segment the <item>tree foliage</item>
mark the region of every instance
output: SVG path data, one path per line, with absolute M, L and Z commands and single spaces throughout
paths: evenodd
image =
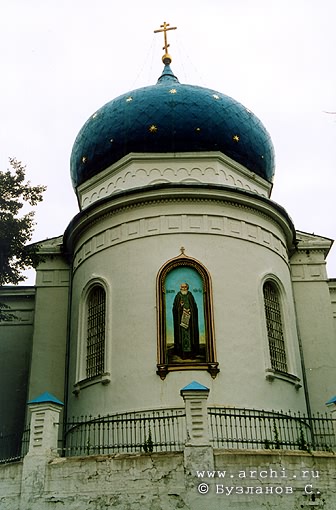
M 26 181 L 26 167 L 19 161 L 14 158 L 9 158 L 10 168 L 3 172 L 0 171 L 0 285 L 9 284 L 17 284 L 26 278 L 21 272 L 33 266 L 38 262 L 37 245 L 26 245 L 32 238 L 35 224 L 34 219 L 35 211 L 23 212 L 23 207 L 27 205 L 36 206 L 43 198 L 43 193 L 47 187 L 39 185 L 33 187 L 29 181 Z

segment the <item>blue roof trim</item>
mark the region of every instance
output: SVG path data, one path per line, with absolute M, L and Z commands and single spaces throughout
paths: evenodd
M 27 403 L 29 404 L 48 403 L 54 403 L 62 406 L 65 404 L 59 400 L 53 395 L 48 392 L 44 392 L 44 393 L 34 399 L 31 400 Z
M 211 391 L 207 387 L 201 384 L 196 381 L 192 381 L 192 382 L 180 390 L 181 391 L 191 391 L 195 390 L 200 391 Z
M 336 404 L 336 394 L 335 396 L 329 399 L 326 403 L 326 405 L 331 404 Z

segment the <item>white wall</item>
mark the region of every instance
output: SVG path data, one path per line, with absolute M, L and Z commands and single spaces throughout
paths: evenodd
M 275 275 L 283 291 L 285 328 L 290 370 L 302 380 L 290 277 L 287 256 L 287 245 L 290 241 L 290 227 L 285 217 L 267 201 L 231 192 L 206 190 L 204 197 L 201 190 L 162 190 L 146 194 L 123 198 L 120 205 L 110 201 L 80 217 L 71 234 L 69 244 L 73 243 L 75 270 L 73 280 L 69 394 L 69 416 L 84 414 L 100 414 L 129 410 L 182 405 L 179 390 L 194 379 L 212 389 L 210 404 L 221 404 L 251 408 L 306 410 L 303 388 L 298 389 L 290 382 L 278 379 L 267 381 L 265 369 L 269 366 L 267 341 L 263 307 L 262 282 L 267 275 Z M 185 247 L 187 255 L 200 261 L 210 271 L 213 287 L 213 306 L 217 354 L 220 372 L 214 380 L 207 371 L 186 370 L 169 373 L 163 382 L 156 374 L 157 350 L 156 276 L 161 266 L 170 259 L 179 255 L 181 246 Z M 98 383 L 82 388 L 77 396 L 73 395 L 75 381 L 78 332 L 78 313 L 83 289 L 92 278 L 101 278 L 106 282 L 111 298 L 108 313 L 108 338 L 110 353 L 111 383 L 104 385 Z

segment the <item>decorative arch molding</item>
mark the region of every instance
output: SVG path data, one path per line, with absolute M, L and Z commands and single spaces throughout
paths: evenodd
M 192 370 L 207 370 L 214 379 L 219 371 L 216 357 L 211 277 L 208 271 L 201 262 L 185 254 L 185 250 L 182 246 L 180 255 L 168 261 L 160 268 L 157 278 L 157 373 L 163 381 L 169 371 Z
M 261 291 L 263 288 L 265 283 L 267 282 L 271 282 L 277 289 L 279 293 L 281 302 L 282 303 L 282 307 L 284 307 L 284 302 L 287 301 L 287 293 L 284 285 L 281 279 L 274 273 L 266 273 L 262 276 L 261 281 Z M 282 313 L 286 312 L 282 309 Z
M 92 277 L 84 286 L 81 293 L 81 302 L 83 302 L 83 300 L 87 299 L 88 295 L 93 287 L 96 285 L 99 285 L 104 288 L 105 292 L 108 293 L 109 291 L 109 286 L 107 281 L 102 277 L 93 275 Z
M 147 186 L 159 182 L 168 182 L 173 183 L 186 182 L 190 180 L 207 184 L 221 184 L 240 188 L 244 190 L 252 190 L 255 194 L 265 197 L 270 197 L 272 185 L 222 153 L 218 152 L 198 153 L 195 158 L 195 153 L 165 154 L 155 154 L 131 153 L 118 162 L 93 177 L 79 186 L 77 191 L 81 209 L 85 209 L 101 198 L 115 194 L 119 190 L 128 190 L 143 186 Z

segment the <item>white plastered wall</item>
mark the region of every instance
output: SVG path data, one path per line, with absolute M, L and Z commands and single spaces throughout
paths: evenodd
M 298 378 L 302 379 L 294 310 L 284 231 L 273 218 L 275 214 L 271 207 L 264 203 L 264 213 L 256 208 L 221 200 L 216 197 L 185 199 L 180 195 L 174 197 L 170 189 L 170 195 L 136 205 L 109 212 L 106 205 L 99 218 L 83 220 L 80 233 L 74 235 L 74 264 L 70 358 L 69 415 L 90 414 L 94 415 L 131 410 L 180 406 L 182 402 L 179 391 L 194 379 L 210 388 L 209 404 L 266 409 L 306 411 L 304 390 L 285 380 L 267 380 L 265 371 L 269 362 L 265 358 L 265 325 L 262 319 L 263 301 L 260 293 L 261 283 L 265 275 L 274 275 L 282 284 L 286 301 L 286 327 L 291 367 Z M 168 260 L 178 255 L 183 245 L 186 255 L 199 260 L 210 272 L 213 289 L 213 306 L 217 355 L 220 372 L 214 380 L 207 371 L 180 371 L 169 373 L 163 382 L 156 373 L 157 351 L 156 278 L 158 270 Z M 111 313 L 109 317 L 110 382 L 92 384 L 85 387 L 76 395 L 72 393 L 75 384 L 77 343 L 78 313 L 83 288 L 94 278 L 101 278 L 109 282 L 111 290 Z M 265 213 L 268 206 L 269 216 Z
M 291 259 L 291 269 L 299 333 L 301 339 L 311 407 L 313 413 L 327 411 L 326 402 L 335 395 L 336 352 L 335 329 L 333 315 L 333 304 L 330 291 L 326 270 L 326 255 L 331 247 L 332 241 L 328 239 L 313 235 L 298 233 L 299 242 L 298 249 Z

